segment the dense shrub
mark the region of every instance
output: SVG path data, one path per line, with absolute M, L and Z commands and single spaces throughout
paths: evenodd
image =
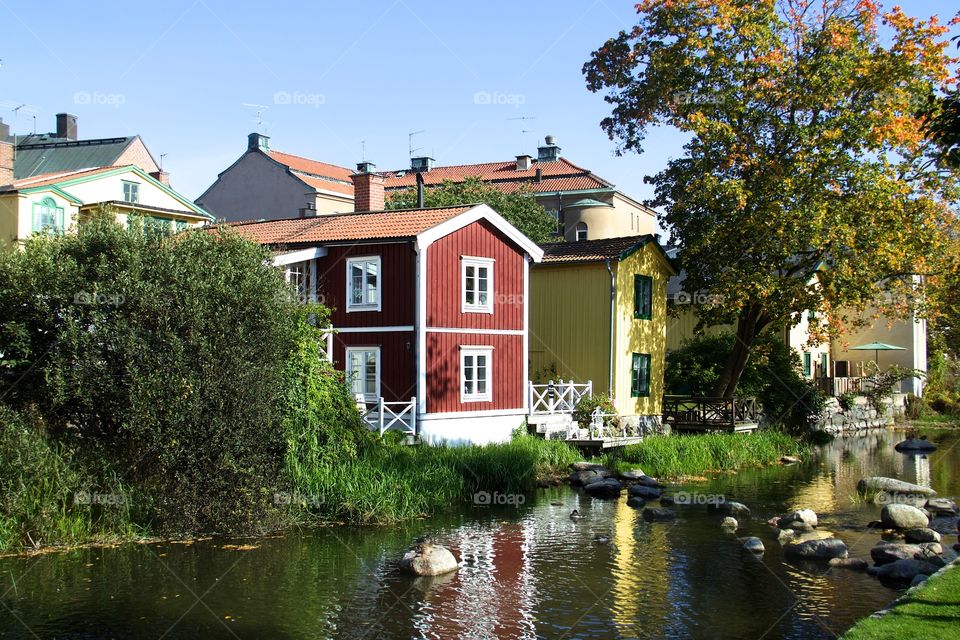
M 190 232 L 170 238 L 144 232 L 136 223 L 124 230 L 109 216 L 100 216 L 81 226 L 75 236 L 34 236 L 21 251 L 0 256 L 0 392 L 14 408 L 35 408 L 43 417 L 54 446 L 77 450 L 84 459 L 106 461 L 122 484 L 136 487 L 144 497 L 133 506 L 139 519 L 167 531 L 234 530 L 268 522 L 271 491 L 282 473 L 286 441 L 277 406 L 285 392 L 286 360 L 296 351 L 304 312 L 287 293 L 287 286 L 264 249 L 227 233 Z
M 610 398 L 607 394 L 600 393 L 581 398 L 574 409 L 573 415 L 573 419 L 578 422 L 581 428 L 588 428 L 592 420 L 592 413 L 599 407 L 602 413 L 616 415 L 617 411 Z
M 761 401 L 766 414 L 771 421 L 797 431 L 816 421 L 824 410 L 826 399 L 816 387 L 805 380 L 801 374 L 799 357 L 775 332 L 769 331 L 758 337 L 737 389 L 737 396 L 755 396 Z M 668 394 L 709 396 L 732 349 L 735 338 L 731 333 L 699 336 L 686 343 L 682 348 L 668 354 L 665 375 L 665 387 Z

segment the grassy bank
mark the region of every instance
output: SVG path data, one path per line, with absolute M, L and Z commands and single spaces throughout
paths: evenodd
M 864 618 L 842 636 L 843 640 L 885 640 L 889 638 L 906 639 L 929 639 L 954 637 L 960 625 L 960 569 L 955 563 L 951 568 L 929 579 L 919 587 L 912 590 L 893 606 L 890 611 L 881 616 Z
M 369 447 L 352 459 L 335 461 L 295 473 L 294 501 L 307 506 L 307 512 L 295 505 L 290 509 L 296 518 L 364 524 L 384 524 L 428 515 L 473 502 L 476 492 L 515 494 L 533 489 L 538 476 L 565 472 L 570 463 L 580 458 L 579 454 L 564 443 L 519 435 L 510 442 L 476 447 L 411 447 L 388 443 Z
M 700 475 L 714 471 L 727 471 L 776 463 L 784 455 L 803 455 L 806 447 L 790 436 L 774 430 L 762 430 L 750 435 L 719 433 L 672 436 L 657 436 L 648 438 L 640 443 L 626 447 L 622 452 L 609 456 L 609 463 L 619 467 L 639 466 L 645 473 L 658 477 L 670 477 L 686 475 Z

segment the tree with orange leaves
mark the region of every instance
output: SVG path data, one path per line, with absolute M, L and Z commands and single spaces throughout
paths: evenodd
M 896 7 L 885 12 L 872 0 L 644 0 L 637 5 L 639 24 L 604 43 L 583 67 L 589 90 L 604 93 L 614 111 L 600 123 L 621 151 L 640 152 L 649 127 L 668 124 L 690 135 L 682 157 L 670 160 L 663 171 L 646 179 L 656 187 L 652 205 L 663 208 L 659 220 L 678 249 L 687 291 L 709 290 L 718 304 L 701 312 L 701 323 L 736 321 L 738 339 L 713 392 L 732 397 L 757 335 L 767 327 L 792 325 L 809 308 L 828 311 L 833 322 L 821 327 L 827 335 L 845 320 L 841 310 L 898 300 L 900 314 L 918 305 L 917 275 L 937 273 L 947 228 L 955 222 L 950 206 L 960 191 L 957 176 L 935 163 L 933 144 L 924 136 L 921 108 L 929 94 L 947 91 L 953 84 L 944 26 L 936 18 L 917 20 Z

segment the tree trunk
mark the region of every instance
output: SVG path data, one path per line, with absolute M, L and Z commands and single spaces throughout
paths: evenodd
M 756 337 L 768 322 L 767 315 L 759 305 L 749 304 L 742 309 L 738 318 L 737 328 L 734 345 L 723 370 L 713 389 L 713 395 L 717 397 L 729 398 L 733 397 L 752 350 Z

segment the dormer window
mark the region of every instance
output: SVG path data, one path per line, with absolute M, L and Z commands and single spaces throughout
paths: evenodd
M 588 239 L 588 228 L 587 224 L 583 222 L 579 222 L 576 226 L 575 231 L 575 241 L 584 241 Z
M 123 201 L 125 202 L 134 204 L 139 203 L 139 183 L 127 181 L 122 181 L 123 191 Z

